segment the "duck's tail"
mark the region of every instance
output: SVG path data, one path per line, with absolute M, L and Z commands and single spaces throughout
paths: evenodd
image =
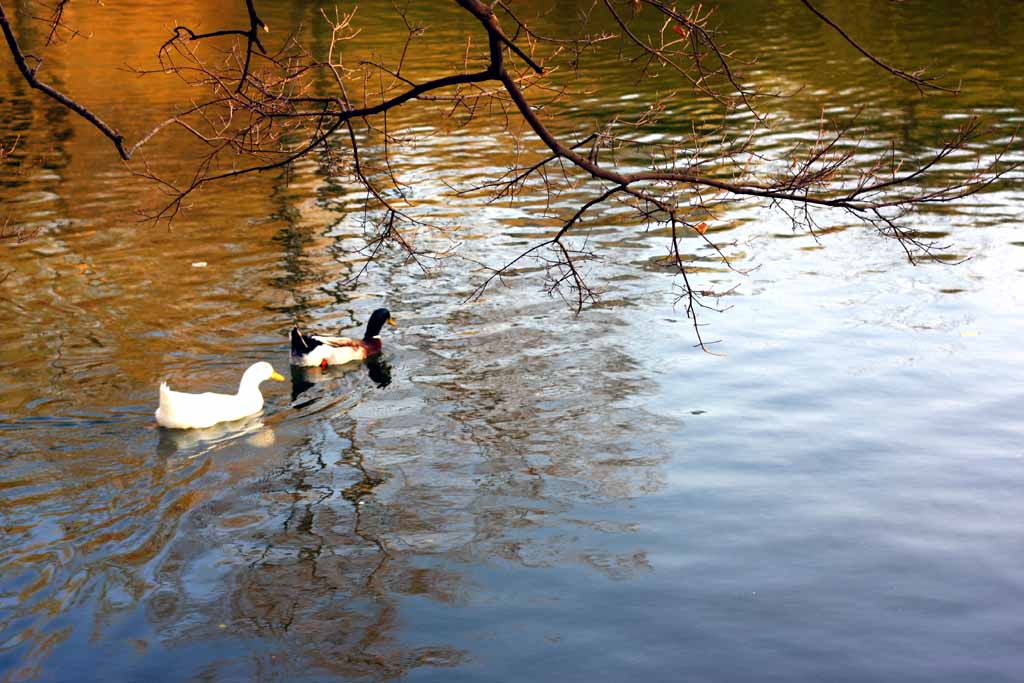
M 160 395 L 158 407 L 154 414 L 157 424 L 166 428 L 178 428 L 182 426 L 176 418 L 173 392 L 165 381 L 160 384 Z
M 291 352 L 293 356 L 304 356 L 321 343 L 311 336 L 303 335 L 297 327 L 293 327 L 290 334 L 290 338 Z
M 166 382 L 161 382 L 159 392 L 159 400 L 157 413 L 169 403 L 171 390 L 169 386 Z

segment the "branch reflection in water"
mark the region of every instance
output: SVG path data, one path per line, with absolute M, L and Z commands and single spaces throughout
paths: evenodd
M 406 647 L 398 639 L 399 603 L 404 596 L 417 595 L 444 602 L 453 601 L 462 578 L 445 570 L 416 568 L 411 555 L 390 550 L 384 534 L 396 517 L 388 506 L 374 501 L 375 490 L 388 481 L 392 474 L 370 468 L 357 441 L 357 422 L 341 411 L 319 422 L 283 462 L 264 475 L 236 487 L 191 514 L 178 542 L 173 543 L 155 578 L 160 586 L 148 601 L 148 618 L 166 644 L 208 642 L 238 650 L 240 642 L 254 642 L 250 664 L 266 675 L 308 674 L 311 669 L 346 678 L 398 679 L 420 665 L 445 666 L 458 664 L 465 655 L 449 645 Z M 390 372 L 387 362 L 377 359 L 365 364 L 374 384 L 389 382 Z M 324 386 L 361 368 L 358 364 L 321 372 L 315 378 Z M 298 395 L 314 387 L 307 372 L 305 384 L 296 383 Z M 295 407 L 306 408 L 325 397 L 321 393 Z M 231 666 L 220 660 L 211 667 Z
M 645 550 L 626 518 L 609 512 L 609 505 L 660 489 L 659 418 L 633 406 L 628 423 L 609 424 L 600 406 L 627 406 L 643 384 L 643 374 L 603 325 L 592 328 L 587 344 L 602 352 L 582 357 L 545 332 L 546 324 L 527 330 L 493 322 L 493 311 L 445 311 L 443 328 L 411 325 L 392 353 L 364 363 L 297 374 L 291 408 L 272 415 L 284 450 L 273 464 L 252 462 L 252 450 L 216 460 L 231 477 L 188 515 L 153 572 L 153 585 L 146 598 L 146 622 L 163 652 L 187 652 L 204 660 L 211 674 L 262 672 L 267 678 L 318 674 L 350 679 L 397 680 L 419 667 L 457 666 L 469 661 L 472 641 L 442 625 L 509 600 L 498 576 L 585 566 L 617 582 L 651 570 Z M 558 609 L 559 592 L 530 588 L 531 611 Z M 520 604 L 498 623 L 473 627 L 474 638 L 490 639 L 491 629 L 516 628 Z M 417 309 L 434 314 L 434 303 L 420 300 Z M 551 625 L 544 637 L 559 638 L 559 626 Z

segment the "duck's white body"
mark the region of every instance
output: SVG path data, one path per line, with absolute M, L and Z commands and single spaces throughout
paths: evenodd
M 262 409 L 264 401 L 258 385 L 268 379 L 283 381 L 283 377 L 277 373 L 269 363 L 261 362 L 253 365 L 244 373 L 237 393 L 232 395 L 207 392 L 200 394 L 177 392 L 170 389 L 166 382 L 160 385 L 159 406 L 155 413 L 157 423 L 163 427 L 177 429 L 201 429 L 221 422 L 234 421 L 258 412 Z
M 379 308 L 372 313 L 366 327 L 366 332 L 361 340 L 338 336 L 331 336 L 299 332 L 298 327 L 293 327 L 290 334 L 291 351 L 290 364 L 297 367 L 325 367 L 331 365 L 342 365 L 382 353 L 382 343 L 379 333 L 385 324 L 396 325 L 387 308 Z
M 379 337 L 366 341 L 340 337 L 310 334 L 303 337 L 308 347 L 298 352 L 293 341 L 293 348 L 290 358 L 291 365 L 299 367 L 311 367 L 329 365 L 343 365 L 358 360 L 362 360 L 376 353 L 380 353 L 381 341 Z

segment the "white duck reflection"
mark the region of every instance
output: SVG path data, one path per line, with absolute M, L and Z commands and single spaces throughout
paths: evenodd
M 274 445 L 276 439 L 274 429 L 266 424 L 262 415 L 253 415 L 236 421 L 219 423 L 205 429 L 178 430 L 158 429 L 159 437 L 157 451 L 162 457 L 183 456 L 189 459 L 201 456 L 224 443 L 244 438 L 246 444 L 256 448 L 266 448 Z

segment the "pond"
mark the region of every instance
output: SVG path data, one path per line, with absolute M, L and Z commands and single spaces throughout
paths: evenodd
M 731 256 L 732 271 L 696 238 L 685 240 L 699 287 L 731 292 L 700 318 L 714 354 L 700 351 L 666 259 L 666 235 L 606 213 L 587 225 L 586 238 L 599 257 L 587 270 L 602 297 L 580 313 L 545 292 L 544 269 L 532 263 L 472 298 L 488 270 L 509 260 L 557 227 L 540 194 L 497 205 L 448 191 L 505 172 L 517 150 L 494 120 L 435 128 L 436 110 L 413 105 L 389 124 L 428 135 L 390 153 L 421 213 L 451 232 L 419 236 L 427 248 L 459 250 L 420 269 L 392 250 L 360 276 L 358 192 L 313 163 L 209 187 L 169 226 L 139 222 L 160 191 L 117 161 L 113 148 L 74 116 L 29 91 L 5 58 L 0 85 L 0 145 L 18 144 L 0 179 L 0 217 L 26 234 L 0 244 L 0 618 L 0 681 L 352 681 L 1019 680 L 1024 642 L 1024 414 L 1020 174 L 963 203 L 918 214 L 911 226 L 946 244 L 946 260 L 910 264 L 897 244 L 853 224 L 836 224 L 815 240 L 766 205 L 740 204 L 708 234 Z M 1024 118 L 1024 4 L 1009 2 L 820 3 L 846 28 L 904 69 L 925 65 L 964 86 L 962 94 L 927 96 L 873 68 L 797 3 L 744 0 L 719 9 L 732 48 L 759 58 L 749 77 L 791 95 L 766 105 L 775 122 L 758 144 L 776 150 L 816 131 L 821 110 L 841 119 L 859 110 L 870 142 L 920 154 L 973 112 L 990 126 L 980 153 L 999 150 Z M 123 65 L 148 66 L 176 21 L 210 30 L 244 21 L 244 4 L 132 2 L 71 4 L 67 20 L 84 35 L 50 49 L 42 74 L 101 112 L 133 141 L 184 96 L 174 79 L 138 78 Z M 263 385 L 266 409 L 243 423 L 197 433 L 158 429 L 152 419 L 161 380 L 183 390 L 232 390 L 246 365 L 264 359 L 286 372 L 290 326 L 357 333 L 380 304 L 389 307 L 399 327 L 385 329 L 379 360 Z M 583 64 L 580 79 L 598 92 L 561 112 L 566 128 L 640 110 L 656 92 L 637 89 L 635 65 L 618 63 L 612 49 Z M 459 60 L 469 26 L 454 10 L 413 2 L 410 19 L 427 25 L 432 47 L 414 55 L 410 73 L 430 76 Z M 405 34 L 389 3 L 369 3 L 357 13 L 366 53 L 393 57 Z M 273 35 L 296 27 L 313 42 L 326 40 L 318 6 L 283 1 L 258 3 Z M 666 131 L 712 115 L 707 102 L 680 93 Z M 146 161 L 186 170 L 190 161 L 172 145 L 151 147 Z M 583 3 L 560 3 L 543 21 L 572 29 Z M 22 15 L 15 27 L 36 48 L 46 34 Z M 564 216 L 590 195 L 564 192 L 552 210 Z

